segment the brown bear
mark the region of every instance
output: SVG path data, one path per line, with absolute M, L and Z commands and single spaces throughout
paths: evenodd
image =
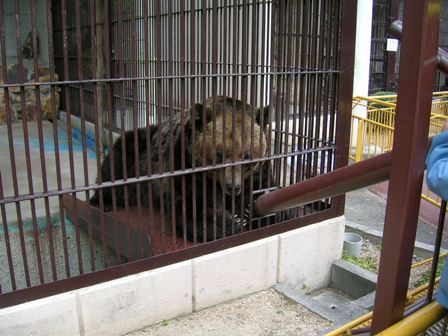
M 135 177 L 137 168 L 140 176 L 171 172 L 185 172 L 155 181 L 128 184 L 127 189 L 128 206 L 136 206 L 139 193 L 142 206 L 153 205 L 157 210 L 162 208 L 176 224 L 177 234 L 191 241 L 208 241 L 239 232 L 249 221 L 251 204 L 255 199 L 250 190 L 266 189 L 271 171 L 269 162 L 261 159 L 265 156 L 268 146 L 268 137 L 264 129 L 269 120 L 269 107 L 257 108 L 231 97 L 218 96 L 206 99 L 204 104 L 198 103 L 188 110 L 177 114 L 169 121 L 164 122 L 159 126 L 154 125 L 140 129 L 136 132 L 132 130 L 125 133 L 125 147 L 120 137 L 112 147 L 114 162 L 115 180 L 123 180 L 123 150 L 126 151 L 127 178 Z M 111 181 L 111 156 L 109 152 L 105 157 L 101 167 L 102 182 Z M 117 207 L 125 206 L 125 191 L 123 186 L 115 186 Z M 102 189 L 105 209 L 110 209 L 112 205 L 112 187 Z M 99 194 L 97 190 L 91 200 L 91 204 L 99 205 Z M 138 162 L 135 162 L 135 141 L 136 137 L 138 142 Z M 137 194 L 137 184 L 141 190 Z

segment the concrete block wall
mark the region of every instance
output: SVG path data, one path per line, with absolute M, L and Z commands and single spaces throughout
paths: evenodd
M 304 286 L 311 290 L 328 285 L 333 261 L 341 258 L 344 229 L 344 218 L 340 217 L 289 232 L 168 266 L 115 280 L 0 310 L 0 335 L 109 335 L 121 335 L 164 320 L 183 315 L 245 295 L 269 288 L 280 282 L 288 283 L 294 286 Z

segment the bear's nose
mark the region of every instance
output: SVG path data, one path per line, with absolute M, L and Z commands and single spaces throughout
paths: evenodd
M 238 184 L 233 185 L 232 183 L 227 183 L 226 186 L 226 193 L 230 195 L 232 194 L 232 190 L 234 190 L 234 194 L 237 195 L 239 195 L 241 192 L 241 186 Z

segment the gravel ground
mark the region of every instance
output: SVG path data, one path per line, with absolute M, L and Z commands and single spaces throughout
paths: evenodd
M 373 243 L 367 238 L 363 236 L 363 245 L 361 251 L 361 258 L 367 258 L 371 260 L 376 269 L 376 273 L 378 273 L 379 264 L 380 260 L 381 246 L 377 244 Z M 409 290 L 416 288 L 418 283 L 421 279 L 425 272 L 431 269 L 431 262 L 426 264 L 422 265 L 412 269 L 409 281 Z M 422 260 L 420 257 L 414 255 L 413 260 L 413 264 Z
M 269 289 L 223 304 L 209 308 L 181 317 L 170 320 L 127 334 L 127 336 L 185 336 L 201 335 L 214 336 L 253 336 L 277 336 L 302 335 L 307 336 L 318 335 L 330 327 L 331 323 L 303 307 L 288 300 L 273 289 Z
M 331 327 L 331 323 L 302 306 L 290 301 L 273 289 L 269 289 L 238 299 L 184 316 L 165 321 L 128 334 L 126 336 L 193 336 L 197 335 L 218 336 L 248 336 L 287 336 L 292 335 L 305 336 L 320 335 Z M 365 236 L 360 258 L 368 258 L 375 267 L 377 272 L 380 258 L 381 246 L 372 242 Z M 415 284 L 421 279 L 423 273 L 430 268 L 430 264 L 411 270 L 409 290 L 415 288 Z M 414 257 L 414 262 L 419 261 L 419 257 Z

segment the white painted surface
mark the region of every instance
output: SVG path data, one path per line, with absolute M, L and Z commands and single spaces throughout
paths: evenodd
M 153 270 L 79 290 L 79 300 L 82 317 L 82 328 L 86 335 L 120 335 L 160 321 L 191 312 L 191 291 L 192 287 L 191 260 Z
M 341 257 L 345 222 L 343 217 L 339 217 L 289 232 L 183 262 L 66 293 L 0 310 L 0 335 L 109 335 L 121 335 L 170 318 L 220 303 L 270 287 L 279 282 L 285 282 L 310 289 L 320 288 L 328 285 L 332 262 Z
M 373 0 L 358 0 L 357 14 L 355 52 L 354 71 L 353 96 L 368 96 L 369 83 L 370 63 L 371 39 L 373 4 Z M 367 117 L 367 107 L 359 105 L 354 108 L 352 114 L 365 118 Z M 356 121 L 353 126 L 352 147 L 356 144 L 358 125 Z
M 343 244 L 344 228 L 345 224 L 342 218 L 339 217 L 279 235 L 279 249 L 278 282 L 285 282 L 299 289 L 303 289 L 312 290 L 324 287 L 329 284 L 332 263 L 341 257 Z
M 357 16 L 356 37 L 355 53 L 354 76 L 353 96 L 361 95 L 365 96 L 368 94 L 369 82 L 370 60 L 371 38 L 373 4 L 373 0 L 358 0 Z
M 397 39 L 388 38 L 387 41 L 386 50 L 388 51 L 397 52 L 399 44 Z
M 80 335 L 79 329 L 78 316 L 74 292 L 70 292 L 22 304 L 8 308 L 0 309 L 0 335 L 7 336 L 43 336 Z
M 277 265 L 278 237 L 271 237 L 219 252 L 197 258 L 193 260 L 193 276 L 194 292 L 193 309 L 198 310 L 221 303 L 240 296 L 272 287 L 276 283 Z

